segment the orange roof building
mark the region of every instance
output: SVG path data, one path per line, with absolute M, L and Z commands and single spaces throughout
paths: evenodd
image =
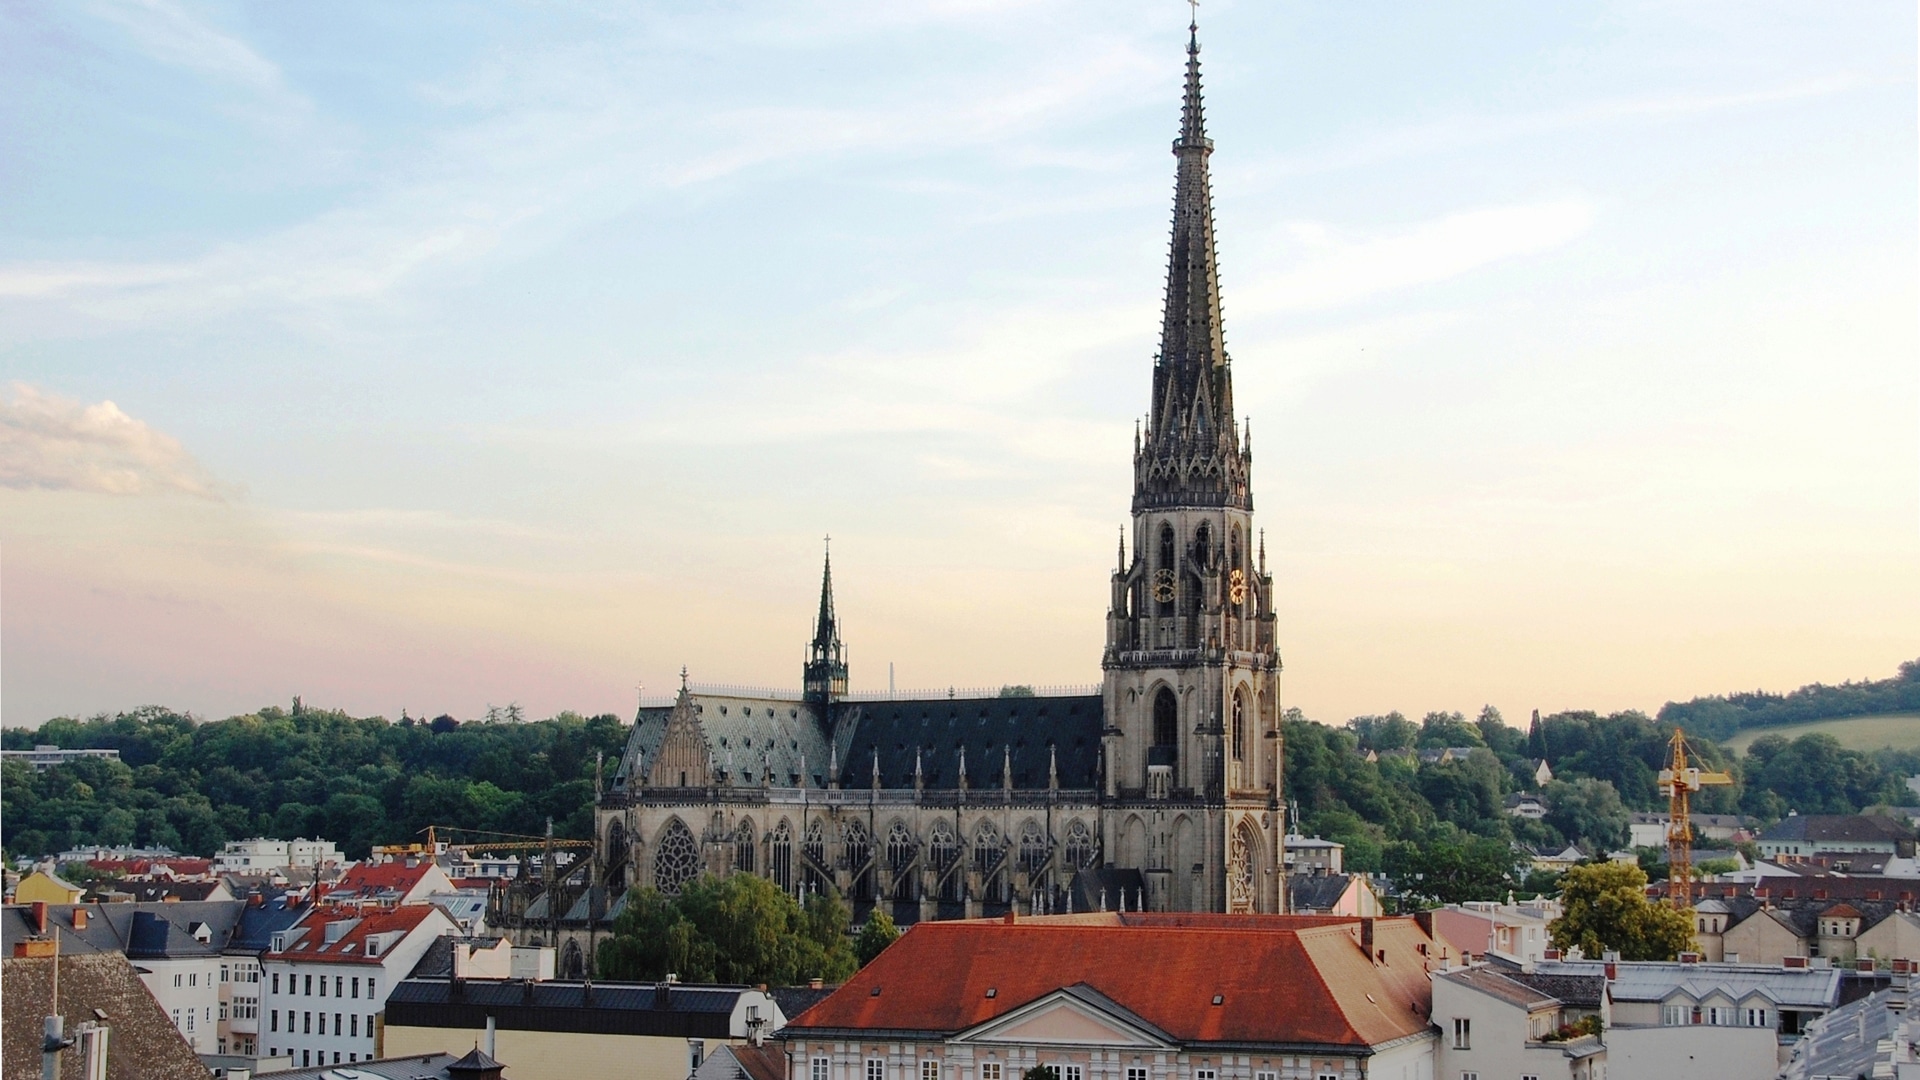
M 1003 921 L 932 922 L 917 925 L 831 996 L 798 1016 L 783 1031 L 791 1080 L 1014 1080 L 1034 1065 L 1050 1066 L 1062 1080 L 1274 1080 L 1278 1077 L 1368 1075 L 1415 1076 L 1432 1062 L 1430 939 L 1411 918 L 1102 913 Z

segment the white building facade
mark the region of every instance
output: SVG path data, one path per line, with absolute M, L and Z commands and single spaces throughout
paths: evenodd
M 361 914 L 351 910 L 320 909 L 294 927 L 275 935 L 274 943 L 262 959 L 262 1005 L 265 1017 L 256 1039 L 268 1056 L 287 1055 L 300 1067 L 360 1062 L 380 1055 L 379 1026 L 387 995 L 411 970 L 438 936 L 458 933 L 457 924 L 438 907 L 417 905 Z

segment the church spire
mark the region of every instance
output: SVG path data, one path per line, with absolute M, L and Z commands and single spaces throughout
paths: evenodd
M 1136 454 L 1135 509 L 1164 506 L 1230 506 L 1251 509 L 1246 479 L 1248 460 L 1238 435 L 1232 395 L 1230 364 L 1225 345 L 1210 188 L 1209 159 L 1214 147 L 1206 133 L 1197 30 L 1191 25 L 1180 133 L 1172 145 L 1177 171 L 1160 350 L 1153 370 L 1153 391 L 1145 445 Z
M 803 682 L 807 701 L 823 708 L 845 694 L 847 689 L 847 666 L 833 601 L 830 550 L 830 546 L 825 556 L 820 600 L 814 635 L 808 647 Z

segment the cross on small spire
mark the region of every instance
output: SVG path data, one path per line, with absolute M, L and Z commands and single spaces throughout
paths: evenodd
M 1190 30 L 1197 31 L 1197 11 L 1200 0 L 1188 0 L 1191 9 Z
M 688 669 L 684 664 L 680 673 L 682 684 L 682 691 L 688 689 Z

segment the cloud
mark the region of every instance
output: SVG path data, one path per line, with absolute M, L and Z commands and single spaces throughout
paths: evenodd
M 1286 228 L 1304 255 L 1294 268 L 1256 281 L 1236 307 L 1249 315 L 1341 307 L 1383 292 L 1446 280 L 1499 261 L 1545 251 L 1566 244 L 1590 229 L 1595 209 L 1586 199 L 1572 199 L 1482 209 L 1452 214 L 1397 233 L 1358 239 L 1345 238 L 1329 227 L 1318 223 L 1295 223 Z
M 15 383 L 11 400 L 0 399 L 0 487 L 129 495 L 172 493 L 217 500 L 222 498 L 216 483 L 176 440 L 125 414 L 112 400 L 90 405 L 42 392 L 31 386 Z
M 165 0 L 119 0 L 90 4 L 89 11 L 123 28 L 142 50 L 156 60 L 245 85 L 266 93 L 284 92 L 279 68 L 241 41 L 198 22 L 181 7 Z

